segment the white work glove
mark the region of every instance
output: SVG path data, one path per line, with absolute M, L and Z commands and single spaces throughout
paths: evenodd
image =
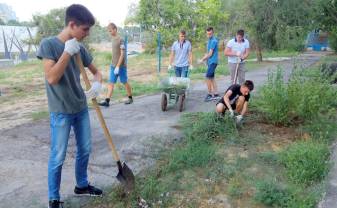
M 100 82 L 96 81 L 94 82 L 93 83 L 91 87 L 88 91 L 85 91 L 85 96 L 86 94 L 87 99 L 92 99 L 96 98 L 99 94 L 101 90 L 102 86 L 102 84 Z
M 238 124 L 242 121 L 243 117 L 242 115 L 238 115 L 237 117 L 236 115 L 236 123 Z
M 72 38 L 74 39 L 67 40 L 65 43 L 65 46 L 64 51 L 68 53 L 71 57 L 72 56 L 80 51 L 80 45 L 78 41 L 77 42 L 76 38 Z
M 232 119 L 234 116 L 234 111 L 231 109 L 229 109 L 229 115 Z
M 119 73 L 119 67 L 115 67 L 114 72 L 115 75 L 118 75 Z
M 170 63 L 168 66 L 168 71 L 172 71 L 173 69 L 173 67 Z
M 200 64 L 204 62 L 202 61 L 204 60 L 200 59 L 197 61 L 197 64 Z
M 193 70 L 194 69 L 193 65 L 190 65 L 189 68 L 189 70 Z

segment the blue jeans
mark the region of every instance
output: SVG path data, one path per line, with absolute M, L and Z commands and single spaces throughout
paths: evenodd
M 48 192 L 49 200 L 60 200 L 59 188 L 60 190 L 61 176 L 62 166 L 65 159 L 71 127 L 73 127 L 75 135 L 77 149 L 75 167 L 76 186 L 80 188 L 87 187 L 88 185 L 87 174 L 87 170 L 89 157 L 91 150 L 91 137 L 90 122 L 88 110 L 87 108 L 75 114 L 56 113 L 52 112 L 50 114 L 51 142 L 50 147 L 50 155 L 48 165 Z
M 176 77 L 187 77 L 189 67 L 188 66 L 182 67 L 177 67 L 176 65 L 175 70 Z

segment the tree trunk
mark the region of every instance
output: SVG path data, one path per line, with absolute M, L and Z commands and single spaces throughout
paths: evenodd
M 259 43 L 257 41 L 256 46 L 256 54 L 257 60 L 258 62 L 262 62 L 263 61 L 262 56 L 262 50 Z

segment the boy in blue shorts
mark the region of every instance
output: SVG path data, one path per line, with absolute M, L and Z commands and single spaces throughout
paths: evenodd
M 119 78 L 121 83 L 123 83 L 126 89 L 128 97 L 128 100 L 124 103 L 127 104 L 132 104 L 133 102 L 130 83 L 129 85 L 128 81 L 127 72 L 127 67 L 125 63 L 125 56 L 127 55 L 125 52 L 125 44 L 123 39 L 118 35 L 117 31 L 117 27 L 114 23 L 110 23 L 108 26 L 108 30 L 112 37 L 112 62 L 110 66 L 110 78 L 108 86 L 108 92 L 106 97 L 104 101 L 99 103 L 99 105 L 107 107 L 109 107 L 110 101 L 110 99 L 113 93 L 114 87 L 114 83 L 115 85 L 119 76 Z
M 217 91 L 217 85 L 215 79 L 214 80 L 215 75 L 215 71 L 218 64 L 218 41 L 216 37 L 214 37 L 214 31 L 212 27 L 210 27 L 206 29 L 207 37 L 208 37 L 207 48 L 207 52 L 203 58 L 201 58 L 198 62 L 199 64 L 207 60 L 206 85 L 207 83 L 208 93 L 204 100 L 206 102 L 219 99 L 219 95 Z

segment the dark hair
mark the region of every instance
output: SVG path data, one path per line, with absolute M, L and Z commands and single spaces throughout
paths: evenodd
M 249 80 L 246 80 L 243 84 L 245 86 L 251 91 L 254 89 L 254 85 L 253 81 Z
M 208 32 L 213 31 L 213 27 L 209 27 L 205 30 Z
M 113 29 L 117 29 L 117 28 L 116 24 L 115 24 L 111 22 L 111 23 L 108 24 L 108 27 L 111 27 Z
M 67 26 L 70 21 L 74 21 L 76 25 L 87 25 L 92 26 L 95 24 L 95 20 L 92 14 L 87 8 L 82 5 L 78 4 L 72 4 L 66 9 L 65 20 L 65 25 Z
M 237 31 L 237 35 L 239 35 L 243 37 L 244 35 L 244 30 L 241 29 Z
M 180 30 L 180 34 L 186 35 L 186 31 L 184 30 Z

